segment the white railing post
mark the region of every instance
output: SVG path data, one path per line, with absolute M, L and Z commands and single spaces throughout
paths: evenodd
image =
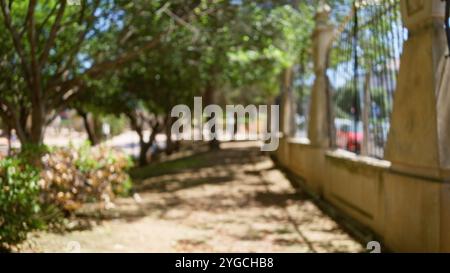
M 328 93 L 328 78 L 326 74 L 327 66 L 329 57 L 330 45 L 334 35 L 334 28 L 329 22 L 330 7 L 325 4 L 321 4 L 318 9 L 315 17 L 316 23 L 312 38 L 313 40 L 313 55 L 315 79 L 311 96 L 308 130 L 308 137 L 311 143 L 311 145 L 325 148 L 330 146 L 331 132 L 330 109 L 329 105 L 330 101 Z
M 404 45 L 396 91 L 394 97 L 393 113 L 391 117 L 391 126 L 386 149 L 385 158 L 392 162 L 392 168 L 397 171 L 427 177 L 442 179 L 450 178 L 450 110 L 449 59 L 445 57 L 447 49 L 444 27 L 445 3 L 440 0 L 401 0 L 402 14 L 403 21 L 410 35 Z
M 282 93 L 281 102 L 282 109 L 281 120 L 281 130 L 286 138 L 292 137 L 296 134 L 295 121 L 294 119 L 296 110 L 293 95 L 292 84 L 293 86 L 293 67 L 287 67 L 283 72 L 281 81 L 282 81 L 281 89 Z

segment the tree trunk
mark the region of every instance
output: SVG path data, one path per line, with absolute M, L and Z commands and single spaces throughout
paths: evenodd
M 38 71 L 34 71 L 32 82 L 31 108 L 31 124 L 29 138 L 30 136 L 30 143 L 38 146 L 42 144 L 43 140 L 44 128 L 46 124 L 46 113 L 42 95 L 40 76 Z
M 140 147 L 139 160 L 139 164 L 141 167 L 146 165 L 149 163 L 147 155 L 149 150 L 153 145 L 156 139 L 156 135 L 158 134 L 159 130 L 159 125 L 158 125 L 154 127 L 153 127 L 149 138 L 148 141 L 145 141 L 144 136 L 142 131 L 138 133 L 140 140 Z
M 235 113 L 233 115 L 233 122 L 234 120 L 233 129 L 234 139 L 232 140 L 237 140 L 238 130 L 239 130 L 238 125 L 238 115 L 239 114 Z
M 171 155 L 174 152 L 175 146 L 172 138 L 172 134 L 171 129 L 174 119 L 169 114 L 166 118 L 165 135 L 166 133 L 166 149 L 165 151 L 167 155 Z
M 205 107 L 214 103 L 214 87 L 211 82 L 208 82 L 203 96 L 204 97 L 204 101 Z M 213 139 L 209 141 L 209 146 L 211 150 L 216 150 L 220 149 L 220 143 L 217 139 Z M 215 133 L 214 131 L 216 130 L 215 126 L 214 126 L 211 133 Z M 210 116 L 207 120 L 207 122 L 213 118 L 211 117 Z
M 138 161 L 140 167 L 147 165 L 148 162 L 147 157 L 148 150 L 150 149 L 151 145 L 151 143 L 145 141 L 143 127 L 137 125 L 137 121 L 133 115 L 132 122 L 132 126 L 138 135 L 139 137 L 139 143 L 140 147 Z
M 139 139 L 139 148 L 138 162 L 139 166 L 145 166 L 147 163 L 147 153 L 150 147 L 145 141 L 144 137 L 143 126 L 142 122 L 140 122 L 136 113 L 136 112 L 132 111 L 131 112 L 127 112 L 125 113 L 126 115 L 129 119 L 131 127 L 138 135 Z
M 30 135 L 29 142 L 30 144 L 39 146 L 39 145 L 43 144 L 44 124 L 45 124 L 44 119 L 40 118 L 32 118 L 32 122 Z
M 147 154 L 149 150 L 152 145 L 150 142 L 146 142 L 142 139 L 141 141 L 140 139 L 140 148 L 139 157 L 138 162 L 139 160 L 139 166 L 145 166 L 148 164 L 147 155 Z
M 96 133 L 95 126 L 90 120 L 87 112 L 83 111 L 84 110 L 77 109 L 78 114 L 82 117 L 84 126 L 90 142 L 94 147 L 96 145 L 100 143 L 99 138 Z
M 10 156 L 11 156 L 12 148 L 12 144 L 11 140 L 12 134 L 12 130 L 8 125 L 6 129 L 7 145 L 7 155 Z

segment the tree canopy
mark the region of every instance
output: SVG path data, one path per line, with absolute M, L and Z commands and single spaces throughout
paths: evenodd
M 310 54 L 310 37 L 313 27 L 313 18 L 317 1 L 293 1 L 188 0 L 138 0 L 134 1 L 116 0 L 82 0 L 79 5 L 68 5 L 68 1 L 26 1 L 0 0 L 0 117 L 9 128 L 13 128 L 22 143 L 41 144 L 46 126 L 63 110 L 69 107 L 82 108 L 88 112 L 119 113 L 128 114 L 139 108 L 156 115 L 165 114 L 175 104 L 188 104 L 195 95 L 202 95 L 206 103 L 217 102 L 219 97 L 227 101 L 266 102 L 278 92 L 281 74 L 298 63 L 301 54 Z M 343 1 L 330 1 L 338 7 Z

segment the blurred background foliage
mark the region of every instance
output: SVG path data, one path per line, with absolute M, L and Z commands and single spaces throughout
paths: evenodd
M 67 110 L 74 110 L 81 117 L 90 142 L 95 146 L 105 140 L 101 125 L 108 122 L 112 134 L 119 134 L 128 128 L 136 132 L 139 137 L 140 154 L 137 162 L 142 165 L 148 163 L 147 153 L 154 145 L 156 134 L 165 132 L 167 137 L 166 152 L 170 154 L 177 146 L 171 141 L 170 128 L 173 121 L 169 116 L 171 108 L 177 104 L 193 105 L 193 96 L 203 96 L 203 104 L 266 104 L 274 102 L 280 91 L 285 72 L 296 71 L 293 87 L 303 86 L 302 92 L 309 92 L 304 86 L 312 83 L 298 82 L 300 78 L 312 78 L 311 43 L 315 10 L 322 1 L 310 0 L 260 0 L 256 1 L 232 0 L 81 0 L 79 5 L 69 5 L 67 1 L 53 0 L 42 1 L 34 0 L 24 1 L 0 0 L 0 124 L 2 132 L 10 137 L 13 131 L 24 150 L 29 149 L 0 160 L 0 247 L 7 247 L 25 238 L 28 231 L 46 225 L 40 221 L 47 218 L 41 214 L 49 204 L 68 214 L 77 209 L 82 203 L 94 200 L 107 202 L 116 195 L 129 192 L 129 178 L 125 171 L 131 166 L 126 156 L 112 152 L 99 146 L 93 150 L 88 146 L 77 149 L 70 147 L 55 150 L 41 149 L 46 129 Z M 328 0 L 332 13 L 332 19 L 336 24 L 348 17 L 351 0 Z M 348 108 L 343 100 L 342 109 Z M 150 129 L 151 135 L 143 133 Z

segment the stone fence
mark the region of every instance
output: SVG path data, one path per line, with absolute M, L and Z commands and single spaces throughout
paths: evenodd
M 390 121 L 391 125 L 383 160 L 358 155 L 332 147 L 330 124 L 332 117 L 328 114 L 329 98 L 326 70 L 331 42 L 335 29 L 328 21 L 329 8 L 325 6 L 318 9 L 316 28 L 313 35 L 314 47 L 315 82 L 312 90 L 308 129 L 308 139 L 292 138 L 292 95 L 287 92 L 283 93 L 281 109 L 283 138 L 275 155 L 280 164 L 302 180 L 307 188 L 352 218 L 370 228 L 380 238 L 385 249 L 402 252 L 450 252 L 450 66 L 444 26 L 445 3 L 440 0 L 401 0 L 401 9 L 404 26 L 408 29 L 409 36 L 404 46 L 393 104 L 393 110 Z

